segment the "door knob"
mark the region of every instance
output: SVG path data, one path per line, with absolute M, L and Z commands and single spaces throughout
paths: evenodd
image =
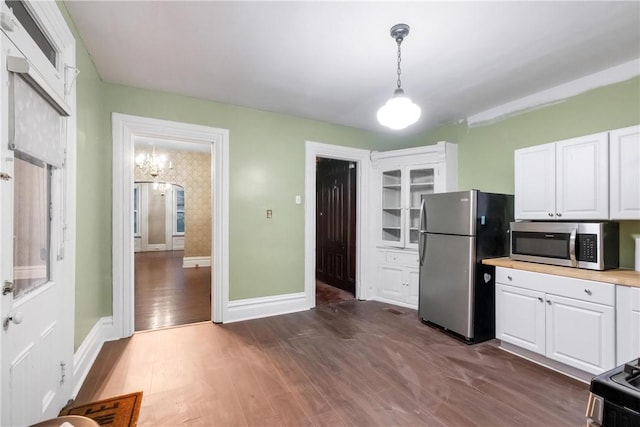
M 4 329 L 7 329 L 10 323 L 12 322 L 15 324 L 20 324 L 23 320 L 23 316 L 22 312 L 18 311 L 17 311 L 10 316 L 4 319 L 3 325 Z

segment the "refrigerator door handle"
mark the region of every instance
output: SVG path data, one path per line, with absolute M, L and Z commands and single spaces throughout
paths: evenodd
M 418 238 L 419 260 L 419 265 L 422 267 L 424 263 L 426 248 L 427 231 L 426 222 L 426 210 L 425 201 L 426 200 L 422 199 L 421 203 L 419 219 L 419 234 Z

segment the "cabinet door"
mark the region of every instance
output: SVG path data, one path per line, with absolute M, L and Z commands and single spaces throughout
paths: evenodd
M 419 232 L 419 221 L 421 201 L 422 195 L 431 194 L 435 192 L 436 178 L 438 174 L 437 166 L 412 167 L 408 168 L 403 172 L 406 179 L 405 185 L 406 191 L 405 193 L 406 199 L 405 205 L 407 216 L 405 223 L 408 227 L 405 231 L 406 241 L 405 247 L 415 249 L 417 249 Z
M 417 307 L 419 303 L 419 269 L 415 268 L 407 268 L 405 271 L 405 281 L 404 279 L 406 295 L 406 302 L 411 305 Z
M 379 294 L 382 298 L 397 301 L 404 302 L 405 297 L 404 274 L 404 268 L 386 265 L 381 265 L 378 267 L 379 283 Z
M 598 374 L 615 367 L 615 312 L 614 307 L 561 297 L 547 294 L 546 299 L 546 355 L 550 358 L 593 374 Z
M 556 215 L 558 219 L 609 219 L 608 152 L 608 132 L 597 134 L 556 142 Z
M 399 247 L 404 247 L 405 239 L 403 227 L 404 222 L 403 217 L 404 207 L 402 182 L 403 178 L 401 169 L 393 169 L 391 170 L 382 170 L 381 218 L 381 233 L 380 237 L 383 245 Z
M 553 219 L 555 215 L 555 193 L 556 189 L 555 172 L 556 165 L 555 156 L 555 143 L 551 143 L 515 150 L 514 157 L 515 188 L 514 214 L 516 219 Z
M 545 306 L 543 293 L 497 283 L 496 288 L 496 338 L 540 354 L 545 354 Z
M 615 220 L 620 219 L 640 219 L 640 126 L 634 126 L 610 132 L 610 218 Z
M 624 286 L 616 286 L 616 365 L 620 365 L 628 362 L 640 355 L 640 288 Z

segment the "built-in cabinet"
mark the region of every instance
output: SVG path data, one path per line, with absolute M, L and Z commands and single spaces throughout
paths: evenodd
M 379 282 L 378 294 L 380 299 L 392 302 L 396 304 L 408 307 L 417 307 L 419 299 L 419 279 L 418 256 L 416 252 L 405 252 L 386 250 L 378 250 L 378 258 L 377 275 Z
M 373 178 L 370 211 L 374 213 L 373 232 L 377 275 L 370 293 L 370 298 L 417 309 L 419 282 L 418 259 L 418 243 L 421 197 L 426 194 L 457 190 L 457 144 L 438 142 L 437 144 L 414 148 L 372 153 Z
M 617 328 L 616 332 L 617 344 L 616 348 L 617 352 L 617 365 L 626 363 L 640 356 L 640 288 L 625 286 L 616 286 L 616 318 Z
M 608 176 L 609 172 L 608 149 L 609 133 L 605 132 L 536 146 L 515 150 L 514 160 L 515 178 L 515 218 L 521 220 L 586 220 L 609 219 L 609 199 Z
M 610 132 L 610 216 L 613 220 L 640 220 L 640 126 L 632 126 Z
M 616 366 L 616 337 L 615 300 L 616 286 L 612 284 L 498 267 L 496 271 L 496 338 L 517 347 L 587 373 L 598 374 Z

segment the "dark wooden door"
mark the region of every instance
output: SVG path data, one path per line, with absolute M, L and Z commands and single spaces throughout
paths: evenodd
M 345 290 L 355 294 L 356 254 L 356 163 L 333 159 L 317 158 L 316 191 L 316 277 L 326 283 Z

